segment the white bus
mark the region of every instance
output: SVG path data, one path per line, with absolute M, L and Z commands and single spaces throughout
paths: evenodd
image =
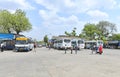
M 55 39 L 53 47 L 56 49 L 58 49 L 58 42 L 60 41 L 56 40 Z
M 71 41 L 71 45 L 74 46 L 72 47 L 77 46 L 79 50 L 82 49 L 84 49 L 85 45 L 84 40 L 80 39 L 73 39 Z M 73 49 L 74 49 L 75 48 L 73 48 Z
M 92 49 L 90 48 L 94 45 L 97 45 L 98 48 L 101 44 L 103 47 L 103 41 L 101 40 L 92 40 L 90 41 L 85 41 L 85 48 L 88 49 Z
M 71 48 L 71 39 L 69 38 L 60 38 L 59 37 L 58 42 L 57 46 L 58 44 L 58 49 L 65 49 L 66 46 L 67 49 Z
M 85 44 L 84 40 L 80 39 L 78 41 L 78 48 L 80 49 L 84 49 L 85 48 Z

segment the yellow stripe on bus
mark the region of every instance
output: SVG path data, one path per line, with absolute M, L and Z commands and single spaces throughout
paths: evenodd
M 20 37 L 18 38 L 15 39 L 17 40 L 28 40 L 28 38 Z

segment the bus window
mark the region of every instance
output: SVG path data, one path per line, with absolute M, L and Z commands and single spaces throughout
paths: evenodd
M 25 40 L 16 40 L 16 44 L 27 44 L 27 41 Z
M 62 43 L 63 41 L 64 40 L 59 40 L 58 43 Z
M 68 39 L 64 39 L 65 44 L 66 43 L 70 43 L 70 40 Z
M 78 44 L 83 44 L 85 42 L 82 40 L 78 40 Z

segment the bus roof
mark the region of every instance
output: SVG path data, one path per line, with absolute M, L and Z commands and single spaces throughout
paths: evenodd
M 0 39 L 3 40 L 10 40 L 14 39 L 14 35 L 9 33 L 0 33 Z

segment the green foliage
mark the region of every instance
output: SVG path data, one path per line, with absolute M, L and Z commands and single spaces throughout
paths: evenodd
M 15 13 L 13 14 L 12 15 L 9 11 L 5 10 L 1 10 L 0 13 L 0 28 L 1 30 L 0 31 L 4 33 L 9 33 L 16 32 L 17 34 L 21 33 L 19 32 L 28 31 L 32 29 L 32 26 L 29 21 L 27 17 L 26 16 L 25 12 L 20 9 L 17 9 Z
M 3 33 L 11 33 L 12 32 L 11 27 L 12 29 L 12 23 L 11 25 L 12 19 L 12 15 L 9 11 L 5 10 L 1 10 L 0 13 L 0 26 L 1 30 L 0 31 Z
M 86 23 L 88 24 L 85 24 L 85 26 L 82 32 L 82 34 L 80 34 L 80 37 L 83 37 L 89 40 L 94 39 L 95 39 L 95 34 L 99 33 L 99 30 L 98 32 L 97 28 L 95 24 Z
M 71 34 L 66 31 L 65 30 L 65 33 L 67 36 L 71 36 Z
M 44 37 L 44 41 L 47 45 L 48 41 L 48 36 L 46 34 Z
M 76 29 L 75 27 L 72 31 L 71 35 L 74 36 L 76 36 Z
M 113 34 L 113 37 L 112 35 L 111 40 L 120 40 L 120 34 Z
M 117 32 L 115 24 L 111 23 L 107 21 L 100 21 L 97 25 L 88 23 L 86 24 L 85 25 L 85 26 L 82 32 L 79 36 L 82 38 L 84 38 L 90 40 L 95 39 L 106 40 L 107 36 L 108 38 L 110 34 L 111 36 L 116 30 Z M 96 37 L 97 37 L 97 38 L 96 39 Z
M 99 38 L 103 38 L 107 37 L 111 34 L 112 34 L 116 31 L 117 31 L 115 24 L 111 23 L 107 21 L 100 21 L 97 25 L 97 27 L 100 32 L 98 35 L 99 35 Z
M 69 32 L 65 31 L 65 34 L 68 36 L 77 36 L 76 33 L 76 29 L 78 28 L 74 28 L 71 33 L 67 33 Z
M 43 45 L 45 42 L 43 41 L 39 41 L 39 44 Z
M 32 29 L 32 27 L 27 17 L 26 16 L 25 12 L 19 9 L 17 10 L 16 11 L 14 15 L 14 22 L 13 23 L 14 27 L 13 28 L 16 32 L 18 35 L 20 32 L 27 31 L 28 31 Z

